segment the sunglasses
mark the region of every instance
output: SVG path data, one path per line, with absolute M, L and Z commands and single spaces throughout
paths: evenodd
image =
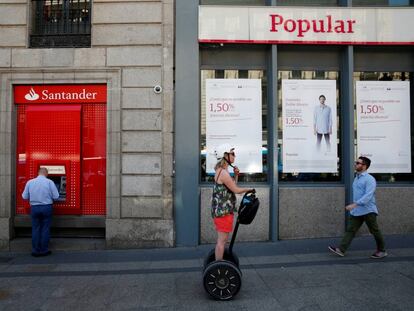
M 364 165 L 364 163 L 362 162 L 356 161 L 355 164 L 358 165 Z

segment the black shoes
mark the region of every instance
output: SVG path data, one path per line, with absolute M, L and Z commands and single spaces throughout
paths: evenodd
M 36 253 L 32 252 L 31 255 L 34 257 L 44 257 L 52 254 L 52 253 L 50 250 L 45 253 Z

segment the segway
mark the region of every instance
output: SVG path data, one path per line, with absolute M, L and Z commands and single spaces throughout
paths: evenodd
M 223 256 L 223 260 L 215 260 L 215 249 L 213 249 L 209 252 L 204 261 L 203 280 L 203 284 L 206 291 L 211 297 L 217 300 L 228 300 L 237 295 L 241 287 L 242 281 L 242 274 L 239 265 L 239 260 L 237 256 L 233 251 L 233 248 L 239 225 L 244 224 L 246 225 L 251 223 L 255 217 L 259 206 L 259 201 L 255 194 L 255 190 L 252 190 L 244 195 L 240 205 L 229 248 L 226 248 Z

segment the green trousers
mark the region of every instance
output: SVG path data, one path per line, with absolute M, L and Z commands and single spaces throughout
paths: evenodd
M 364 222 L 366 223 L 370 232 L 374 236 L 376 243 L 378 251 L 385 251 L 385 246 L 384 239 L 380 230 L 377 223 L 377 215 L 374 213 L 370 213 L 362 216 L 354 216 L 350 215 L 345 235 L 344 236 L 339 247 L 342 252 L 346 252 L 357 232 Z

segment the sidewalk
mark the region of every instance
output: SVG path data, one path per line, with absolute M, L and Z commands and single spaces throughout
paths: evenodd
M 388 257 L 382 260 L 369 259 L 375 244 L 372 237 L 360 237 L 355 239 L 346 257 L 339 258 L 329 252 L 326 246 L 339 241 L 330 239 L 283 241 L 275 243 L 236 243 L 235 250 L 239 257 L 243 276 L 241 292 L 231 302 L 214 302 L 205 294 L 202 284 L 202 270 L 203 256 L 214 246 L 210 245 L 188 248 L 94 251 L 56 251 L 50 257 L 34 258 L 27 253 L 0 253 L 0 310 L 216 310 L 398 310 L 413 310 L 414 302 L 414 235 L 394 235 L 386 237 Z

